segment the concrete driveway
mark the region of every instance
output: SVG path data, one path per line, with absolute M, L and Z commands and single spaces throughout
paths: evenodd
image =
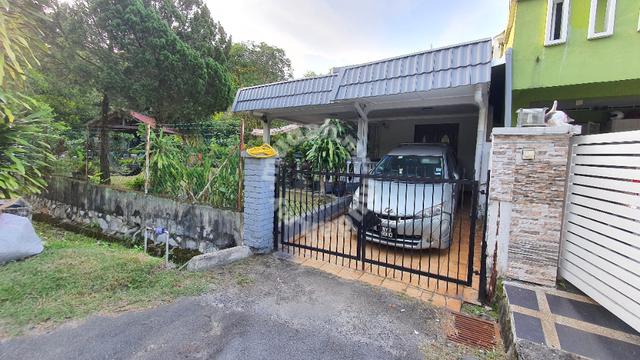
M 92 316 L 85 320 L 64 325 L 46 334 L 29 335 L 0 342 L 0 359 L 306 359 L 402 359 L 457 358 L 466 350 L 446 342 L 442 328 L 447 321 L 446 314 L 423 303 L 383 289 L 339 279 L 323 272 L 269 256 L 247 259 L 217 271 L 219 279 L 208 294 L 194 298 L 184 298 L 174 303 L 150 309 L 103 316 Z

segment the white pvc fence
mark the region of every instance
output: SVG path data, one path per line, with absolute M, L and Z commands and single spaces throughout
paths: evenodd
M 560 264 L 560 276 L 570 282 L 635 329 L 640 331 L 640 131 L 573 137 L 572 141 L 569 178 Z

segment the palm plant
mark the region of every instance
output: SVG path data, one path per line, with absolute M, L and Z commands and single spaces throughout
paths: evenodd
M 328 119 L 323 124 L 315 135 L 312 137 L 310 149 L 306 152 L 306 159 L 314 169 L 321 169 L 329 171 L 335 171 L 344 168 L 347 161 L 351 158 L 351 154 L 355 149 L 355 140 L 353 134 L 353 128 L 345 123 L 335 119 Z
M 346 167 L 347 161 L 351 158 L 351 154 L 355 149 L 355 143 L 353 135 L 353 129 L 347 124 L 338 120 L 332 119 L 328 119 L 323 124 L 315 135 L 310 139 L 310 147 L 306 154 L 306 159 L 312 169 L 330 172 L 336 172 Z M 326 193 L 326 174 L 319 177 L 320 193 Z M 336 186 L 337 178 L 331 176 L 328 178 L 333 178 L 333 185 Z

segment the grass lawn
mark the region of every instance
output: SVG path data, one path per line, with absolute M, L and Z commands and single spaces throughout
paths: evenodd
M 162 259 L 151 257 L 139 250 L 126 248 L 119 244 L 107 243 L 45 224 L 35 222 L 36 231 L 45 243 L 45 249 L 40 255 L 24 260 L 0 266 L 0 337 L 18 335 L 29 329 L 46 328 L 67 320 L 80 318 L 90 314 L 115 312 L 158 305 L 181 296 L 196 295 L 206 291 L 213 282 L 213 274 L 204 272 L 200 273 L 164 269 Z

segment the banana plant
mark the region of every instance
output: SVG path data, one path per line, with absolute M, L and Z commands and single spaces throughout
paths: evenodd
M 27 70 L 39 62 L 33 52 L 32 45 L 45 50 L 45 45 L 40 39 L 41 32 L 37 26 L 38 21 L 45 17 L 40 9 L 41 5 L 39 1 L 14 1 L 0 0 L 0 197 L 8 198 L 38 193 L 46 186 L 45 173 L 55 159 L 50 148 L 51 137 L 55 136 L 52 111 L 48 106 L 39 103 L 19 92 L 23 88 Z

